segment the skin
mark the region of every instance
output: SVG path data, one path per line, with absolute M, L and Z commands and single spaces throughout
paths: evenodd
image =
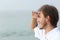
M 34 30 L 35 26 L 36 28 L 37 22 L 37 18 L 38 14 L 36 12 L 32 12 L 32 16 L 30 25 L 32 30 Z
M 34 30 L 34 28 L 35 28 L 37 24 L 37 20 L 38 20 L 40 27 L 40 29 L 44 29 L 45 30 L 45 34 L 46 34 L 53 29 L 54 29 L 53 26 L 54 25 L 51 25 L 50 21 L 50 17 L 49 16 L 45 17 L 44 16 L 42 11 L 38 12 L 32 12 L 32 16 L 31 23 L 31 29 Z

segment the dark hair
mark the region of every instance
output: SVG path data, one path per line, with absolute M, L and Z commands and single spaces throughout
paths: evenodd
M 37 11 L 42 11 L 45 17 L 48 16 L 50 17 L 50 23 L 55 27 L 57 27 L 57 23 L 59 19 L 58 11 L 56 7 L 49 5 L 44 5 Z

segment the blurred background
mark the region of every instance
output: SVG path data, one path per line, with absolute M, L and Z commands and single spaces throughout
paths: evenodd
M 30 20 L 31 20 L 31 14 L 32 14 L 32 11 L 37 11 L 39 7 L 40 8 L 41 6 L 45 4 L 53 5 L 56 6 L 59 12 L 59 15 L 60 15 L 60 0 L 0 0 L 0 40 L 39 40 L 39 39 L 37 39 L 34 37 L 34 32 L 32 32 L 32 30 L 30 29 Z M 60 26 L 60 19 L 59 19 L 58 25 L 57 25 L 59 27 Z M 60 18 L 60 17 L 59 17 Z

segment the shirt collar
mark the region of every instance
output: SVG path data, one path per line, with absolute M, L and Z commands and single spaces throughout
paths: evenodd
M 49 40 L 50 36 L 52 38 L 55 34 L 56 32 L 57 34 L 58 29 L 59 31 L 58 27 L 57 27 L 53 29 L 45 35 Z

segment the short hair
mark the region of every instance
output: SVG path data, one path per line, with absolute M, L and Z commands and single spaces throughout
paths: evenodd
M 50 18 L 50 23 L 55 27 L 57 27 L 57 23 L 59 19 L 58 11 L 57 8 L 51 5 L 45 4 L 47 5 L 43 5 L 38 11 L 42 11 L 44 16 L 46 17 L 47 16 L 51 17 Z

